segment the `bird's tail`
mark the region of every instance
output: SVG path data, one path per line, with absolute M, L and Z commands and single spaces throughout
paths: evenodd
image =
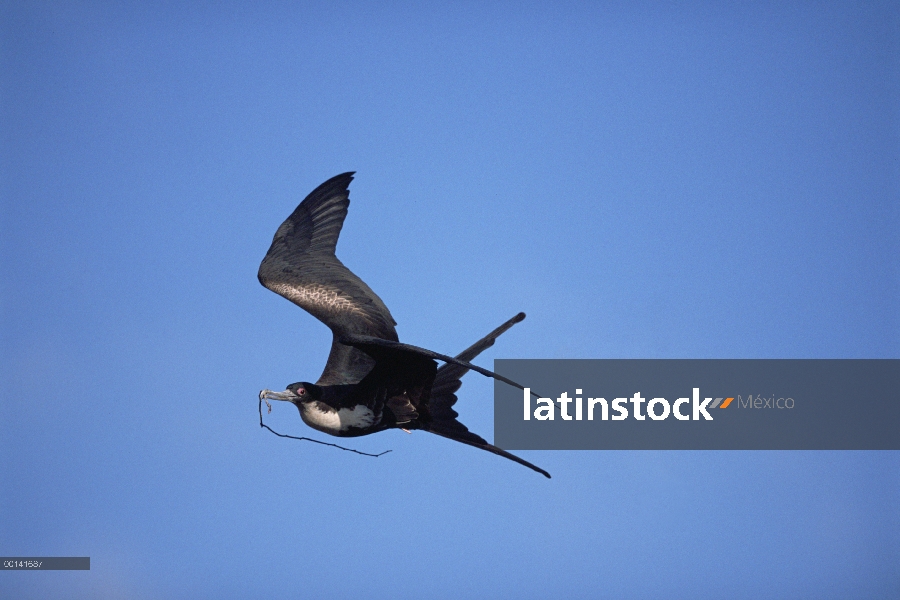
M 532 464 L 489 443 L 479 436 L 471 432 L 457 419 L 458 414 L 453 408 L 458 399 L 455 393 L 461 386 L 461 379 L 470 369 L 451 363 L 446 363 L 437 370 L 431 392 L 429 403 L 430 421 L 421 424 L 423 430 L 497 454 L 526 466 L 550 478 L 549 473 Z M 525 318 L 525 313 L 520 313 L 456 356 L 460 360 L 469 362 L 482 352 L 493 345 L 495 341 L 500 335 Z

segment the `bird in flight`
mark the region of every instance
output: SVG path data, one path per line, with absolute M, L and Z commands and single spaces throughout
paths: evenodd
M 463 375 L 472 370 L 522 389 L 520 384 L 468 362 L 495 343 L 496 338 L 526 317 L 521 312 L 455 357 L 448 356 L 399 342 L 393 317 L 383 301 L 336 257 L 335 248 L 349 205 L 349 185 L 353 178 L 353 171 L 330 178 L 308 195 L 276 231 L 273 241 L 259 268 L 258 277 L 263 286 L 296 304 L 332 329 L 333 341 L 326 365 L 316 384 L 304 382 L 292 383 L 282 393 L 265 389 L 260 392 L 260 400 L 279 400 L 294 403 L 306 425 L 327 434 L 342 437 L 362 436 L 393 428 L 426 431 L 500 455 L 550 477 L 546 471 L 489 443 L 458 421 L 454 408 Z M 439 369 L 436 360 L 444 363 Z

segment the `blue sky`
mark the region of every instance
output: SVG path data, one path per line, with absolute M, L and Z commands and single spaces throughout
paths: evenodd
M 258 285 L 256 271 L 278 225 L 314 186 L 342 171 L 358 171 L 337 255 L 381 296 L 397 320 L 400 340 L 456 354 L 521 309 L 529 315 L 477 361 L 488 368 L 493 358 L 899 358 L 900 342 L 900 8 L 890 3 L 681 4 L 541 3 L 380 4 L 376 3 L 3 3 L 0 9 L 0 353 L 0 555 L 91 556 L 91 572 L 2 573 L 0 593 L 15 598 L 297 598 L 449 598 L 461 595 L 502 598 L 885 598 L 900 591 L 900 454 L 893 452 L 523 452 L 522 456 L 553 473 L 552 481 L 496 456 L 423 433 L 388 432 L 353 441 L 361 451 L 394 450 L 377 460 L 273 436 L 257 426 L 257 391 L 319 376 L 327 355 L 331 333 L 308 314 Z M 456 406 L 464 424 L 492 437 L 492 384 L 469 373 Z M 284 433 L 311 434 L 291 407 L 277 406 L 267 422 Z

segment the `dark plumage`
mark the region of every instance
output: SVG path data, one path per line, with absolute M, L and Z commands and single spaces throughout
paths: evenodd
M 323 373 L 315 384 L 303 382 L 292 384 L 283 392 L 261 391 L 260 398 L 288 401 L 297 406 L 303 420 L 310 426 L 327 434 L 345 437 L 365 435 L 391 428 L 420 429 L 489 451 L 524 465 L 548 477 L 547 472 L 487 442 L 460 423 L 453 408 L 461 377 L 471 369 L 521 388 L 519 384 L 470 363 L 479 353 L 493 345 L 496 338 L 526 316 L 520 313 L 455 357 L 448 356 L 399 342 L 393 317 L 381 299 L 335 257 L 335 248 L 349 205 L 349 186 L 354 173 L 345 173 L 328 180 L 310 193 L 277 230 L 270 248 L 260 266 L 258 277 L 263 285 L 306 310 L 329 327 L 333 333 L 331 350 Z M 446 363 L 438 369 L 436 359 Z

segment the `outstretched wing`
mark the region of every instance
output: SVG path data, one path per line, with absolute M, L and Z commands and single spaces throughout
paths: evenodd
M 452 401 L 447 404 L 448 408 L 454 405 L 457 399 L 454 393 L 461 387 L 461 378 L 470 370 L 463 365 L 447 362 L 438 369 L 432 390 L 432 398 L 436 395 L 444 395 L 448 397 L 452 397 Z M 482 352 L 493 346 L 497 338 L 508 330 L 514 325 L 524 320 L 526 316 L 524 312 L 520 312 L 477 342 L 456 356 L 455 360 L 470 362 Z M 452 418 L 459 416 L 454 412 Z
M 276 231 L 273 241 L 259 268 L 258 277 L 262 285 L 303 308 L 330 328 L 334 336 L 331 351 L 325 368 L 317 383 L 321 385 L 356 384 L 372 369 L 374 361 L 361 350 L 339 343 L 337 339 L 359 335 L 397 341 L 396 323 L 384 303 L 365 283 L 342 264 L 335 255 L 335 248 L 349 205 L 349 186 L 354 174 L 350 172 L 333 177 L 310 193 Z
M 462 360 L 412 345 L 363 335 L 349 335 L 339 339 L 344 344 L 349 345 L 362 351 L 376 359 L 382 359 L 394 353 L 408 353 L 437 360 L 460 367 L 465 371 L 473 370 L 483 375 L 496 379 L 522 390 L 526 390 L 524 386 L 496 373 Z M 540 397 L 535 391 L 530 392 L 536 397 Z

